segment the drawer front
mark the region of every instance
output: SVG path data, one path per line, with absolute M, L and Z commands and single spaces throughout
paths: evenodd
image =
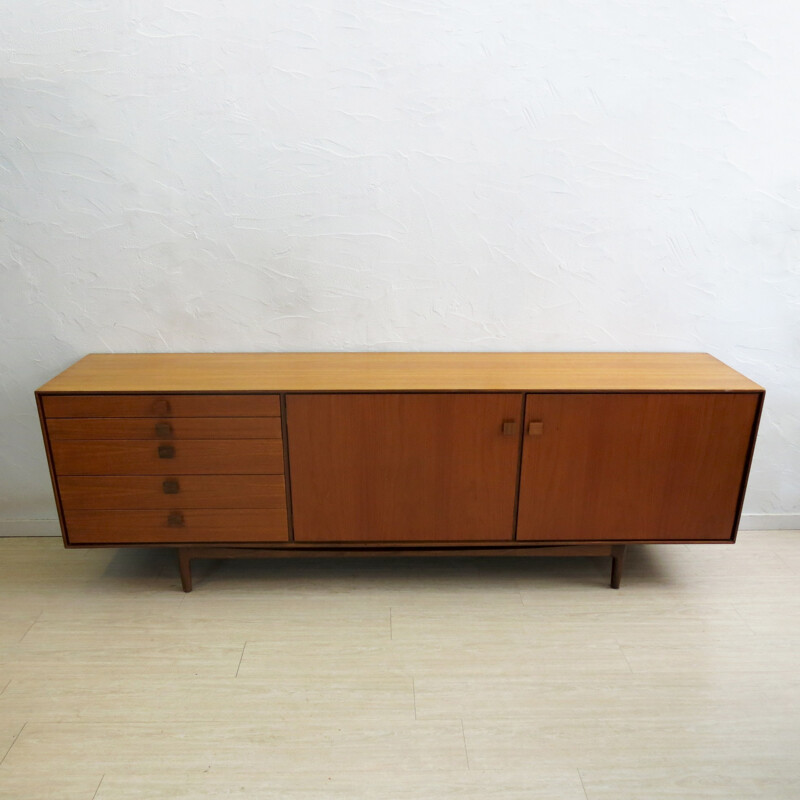
M 240 543 L 288 541 L 288 528 L 286 511 L 282 509 L 248 510 L 210 509 L 185 509 L 176 507 L 171 510 L 104 511 L 100 510 L 73 511 L 65 514 L 67 534 L 70 544 L 165 544 L 207 542 Z
M 41 398 L 46 418 L 137 417 L 280 417 L 280 401 L 278 395 L 263 395 L 259 394 L 245 395 L 230 394 L 222 395 L 46 395 Z
M 80 475 L 124 475 L 273 474 L 282 474 L 284 470 L 282 443 L 280 439 L 242 439 L 238 440 L 186 440 L 163 442 L 132 440 L 63 440 L 50 442 L 57 476 Z
M 286 509 L 285 483 L 283 475 L 173 475 L 168 477 L 152 476 L 89 477 L 77 476 L 66 476 L 59 479 L 59 488 L 63 508 L 67 512 L 78 510 L 127 509 L 171 509 L 178 505 L 183 508 Z
M 48 420 L 48 433 L 52 441 L 66 439 L 247 439 L 281 439 L 281 421 L 279 417 L 201 417 L 167 418 L 145 418 L 55 418 Z

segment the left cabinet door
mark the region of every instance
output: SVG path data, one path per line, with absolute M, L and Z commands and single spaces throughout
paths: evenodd
M 521 394 L 390 393 L 382 394 L 290 394 L 286 400 L 288 440 L 295 542 L 404 543 L 511 541 L 513 537 L 517 471 L 523 398 Z

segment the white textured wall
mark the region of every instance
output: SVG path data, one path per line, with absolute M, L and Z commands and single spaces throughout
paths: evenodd
M 800 264 L 800 16 L 795 1 L 703 0 L 196 0 L 5 0 L 0 6 L 0 519 L 53 518 L 54 512 L 32 395 L 34 388 L 86 352 L 226 350 L 698 350 L 711 352 L 768 387 L 768 402 L 745 511 L 800 528 L 800 418 L 798 413 Z

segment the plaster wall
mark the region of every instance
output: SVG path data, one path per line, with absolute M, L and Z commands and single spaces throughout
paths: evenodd
M 0 8 L 0 532 L 55 532 L 54 509 L 32 394 L 37 386 L 87 352 L 293 350 L 669 350 L 710 352 L 767 387 L 768 398 L 745 509 L 745 527 L 800 527 L 800 146 L 800 114 L 795 100 L 800 79 L 800 12 L 787 0 L 756 4 L 739 0 L 348 0 L 126 1 L 6 0 Z

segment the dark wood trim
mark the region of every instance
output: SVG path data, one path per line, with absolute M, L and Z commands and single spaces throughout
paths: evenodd
M 508 556 L 612 556 L 613 545 L 604 544 L 515 547 L 473 546 L 468 545 L 449 547 L 434 545 L 427 547 L 416 547 L 405 544 L 386 547 L 331 547 L 316 545 L 303 548 L 288 548 L 280 546 L 240 546 L 192 545 L 180 549 L 190 550 L 193 558 L 246 558 L 327 557 L 352 557 L 473 556 L 477 555 Z
M 191 560 L 193 556 L 191 548 L 178 548 L 177 555 L 178 553 L 179 571 L 182 587 L 185 593 L 191 592 L 192 588 Z
M 516 470 L 516 479 L 512 539 L 515 543 L 517 540 L 517 533 L 521 484 L 522 462 L 525 432 L 525 421 L 527 394 L 522 392 L 521 397 L 518 446 Z
M 282 437 L 284 460 L 284 475 L 286 498 L 287 519 L 288 529 L 288 538 L 290 542 L 294 542 L 293 509 L 291 486 L 291 475 L 289 455 L 289 447 L 286 405 L 286 397 L 285 393 L 280 393 L 280 409 L 282 432 Z
M 48 432 L 46 416 L 44 412 L 41 392 L 36 391 L 35 397 L 39 419 L 44 441 L 44 447 L 50 475 L 62 538 L 65 548 L 69 545 L 64 513 L 61 501 L 61 496 L 55 471 L 53 457 L 51 450 L 51 440 Z
M 402 549 L 421 555 L 433 549 L 442 549 L 453 555 L 459 549 L 464 555 L 477 554 L 462 551 L 487 550 L 529 550 L 539 548 L 572 547 L 603 547 L 635 545 L 663 545 L 712 544 L 728 546 L 734 543 L 729 539 L 687 539 L 670 541 L 650 539 L 624 540 L 545 540 L 533 542 L 527 547 L 524 542 L 485 541 L 457 543 L 444 549 L 441 542 L 415 542 L 411 543 L 395 542 L 386 543 L 330 542 L 321 544 L 300 542 L 227 542 L 221 547 L 259 549 L 265 548 L 286 550 L 291 553 L 317 550 L 322 548 L 347 552 L 369 551 L 371 556 L 378 556 Z M 206 542 L 192 542 L 162 541 L 164 542 L 129 543 L 69 544 L 71 549 L 111 547 L 123 548 L 134 547 L 145 548 L 214 547 Z
M 422 548 L 405 546 L 374 548 L 325 547 L 289 548 L 278 546 L 253 547 L 205 546 L 178 546 L 179 569 L 183 592 L 192 592 L 191 560 L 196 559 L 283 558 L 401 557 L 416 557 L 423 556 L 450 557 L 484 555 L 498 556 L 551 557 L 579 557 L 612 556 L 611 588 L 619 589 L 625 552 L 625 545 L 615 546 L 604 544 L 590 545 L 573 545 L 514 547 L 469 546 L 448 548 L 438 547 Z
M 742 479 L 734 520 L 731 541 L 735 543 L 738 533 L 751 467 L 765 399 L 765 391 L 758 392 L 759 398 L 757 402 L 757 406 L 749 444 L 742 475 Z

